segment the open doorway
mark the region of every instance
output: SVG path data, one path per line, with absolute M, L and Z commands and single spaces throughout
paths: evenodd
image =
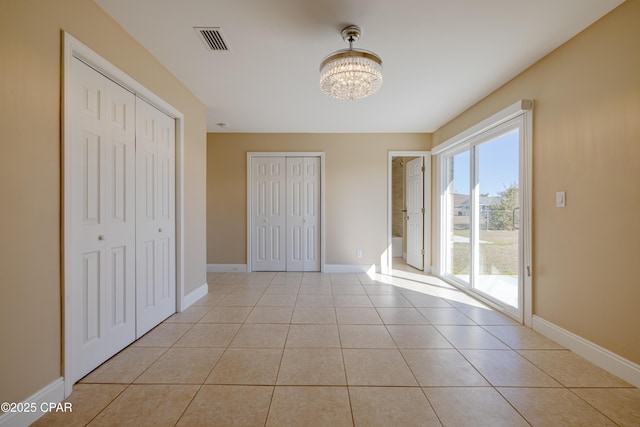
M 389 273 L 396 267 L 424 273 L 430 273 L 430 230 L 431 226 L 430 215 L 430 152 L 425 152 L 394 151 L 389 153 L 388 164 L 388 221 L 387 229 L 388 239 L 386 264 L 381 271 Z

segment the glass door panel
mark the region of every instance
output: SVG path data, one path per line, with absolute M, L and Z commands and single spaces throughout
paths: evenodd
M 496 300 L 513 308 L 519 308 L 519 212 L 520 206 L 519 187 L 519 136 L 518 129 L 516 129 L 475 146 L 475 161 L 477 181 L 476 218 L 473 222 L 478 242 L 474 247 L 475 263 L 476 267 L 472 287 Z
M 454 277 L 468 286 L 470 282 L 471 266 L 471 213 L 470 170 L 470 151 L 468 150 L 449 158 L 448 162 L 447 213 L 448 230 L 446 242 L 447 259 L 446 274 Z

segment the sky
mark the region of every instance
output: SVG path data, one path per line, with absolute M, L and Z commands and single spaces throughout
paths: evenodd
M 511 132 L 479 145 L 479 172 L 480 194 L 487 193 L 491 196 L 496 196 L 502 191 L 514 184 L 518 184 L 518 171 L 519 167 L 518 148 L 518 130 Z M 466 151 L 454 157 L 454 194 L 470 194 L 470 152 Z

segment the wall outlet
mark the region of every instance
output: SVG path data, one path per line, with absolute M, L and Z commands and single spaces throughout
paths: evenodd
M 356 258 L 362 258 L 362 251 L 361 249 L 357 249 L 356 252 Z

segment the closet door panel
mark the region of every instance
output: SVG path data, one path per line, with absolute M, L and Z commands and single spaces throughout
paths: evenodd
M 304 225 L 305 203 L 304 166 L 304 158 L 298 157 L 286 157 L 287 177 L 287 219 L 287 262 L 286 271 L 304 271 L 305 247 L 305 223 Z
M 137 337 L 141 336 L 175 312 L 176 305 L 175 288 L 175 127 L 174 120 L 142 100 L 136 99 L 136 195 L 138 216 L 136 224 L 137 256 L 136 276 L 137 290 Z
M 252 223 L 251 238 L 251 248 L 252 266 L 255 271 L 284 271 L 286 267 L 286 256 L 285 227 L 286 223 L 285 210 L 285 162 L 283 157 L 261 157 L 252 159 L 252 183 L 251 188 L 252 196 L 252 208 L 251 219 Z
M 303 271 L 320 271 L 320 170 L 320 157 L 306 157 L 304 160 L 304 191 L 303 195 L 304 219 L 303 217 L 305 239 L 304 260 Z
M 287 271 L 320 271 L 319 248 L 319 230 L 320 181 L 319 171 L 320 159 L 316 157 L 286 157 L 287 171 Z
M 73 118 L 74 125 L 71 130 L 69 164 L 64 165 L 70 169 L 71 181 L 69 185 L 70 212 L 65 212 L 70 218 L 70 243 L 65 249 L 65 256 L 70 258 L 71 293 L 67 300 L 70 305 L 71 358 L 73 362 L 70 377 L 75 382 L 135 339 L 135 233 L 134 174 L 135 136 L 135 96 L 77 59 L 73 59 L 71 65 L 71 79 L 72 85 L 69 115 Z

